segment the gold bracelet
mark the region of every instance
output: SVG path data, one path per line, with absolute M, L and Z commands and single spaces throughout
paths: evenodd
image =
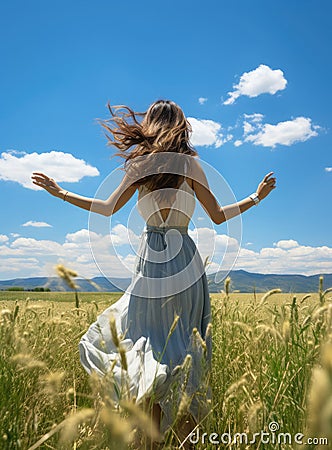
M 63 200 L 64 202 L 69 191 L 65 191 L 67 192 L 64 194 Z

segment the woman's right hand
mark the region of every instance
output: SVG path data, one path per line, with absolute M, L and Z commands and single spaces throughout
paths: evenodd
M 272 176 L 274 172 L 269 172 L 264 178 L 258 186 L 256 193 L 257 193 L 260 200 L 264 199 L 267 195 L 269 195 L 272 190 L 276 188 L 276 178 Z
M 34 184 L 44 189 L 52 195 L 56 197 L 62 198 L 64 192 L 62 188 L 57 184 L 53 178 L 51 178 L 44 174 L 39 172 L 33 172 L 32 176 L 31 176 L 33 184 Z

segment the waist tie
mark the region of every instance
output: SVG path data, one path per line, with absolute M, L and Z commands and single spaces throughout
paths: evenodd
M 188 232 L 188 226 L 164 225 L 166 226 L 157 226 L 146 224 L 145 229 L 146 232 L 155 232 L 164 234 L 168 231 L 172 229 L 176 229 L 178 231 L 182 234 L 187 234 Z

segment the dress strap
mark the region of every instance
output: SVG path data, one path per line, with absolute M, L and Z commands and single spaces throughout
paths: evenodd
M 188 162 L 189 161 L 185 160 L 184 167 L 184 175 L 186 176 L 188 172 Z

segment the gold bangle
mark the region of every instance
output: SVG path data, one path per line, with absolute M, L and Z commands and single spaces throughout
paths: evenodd
M 69 191 L 66 191 L 65 195 L 64 193 L 63 201 L 67 200 L 66 199 L 66 197 Z

